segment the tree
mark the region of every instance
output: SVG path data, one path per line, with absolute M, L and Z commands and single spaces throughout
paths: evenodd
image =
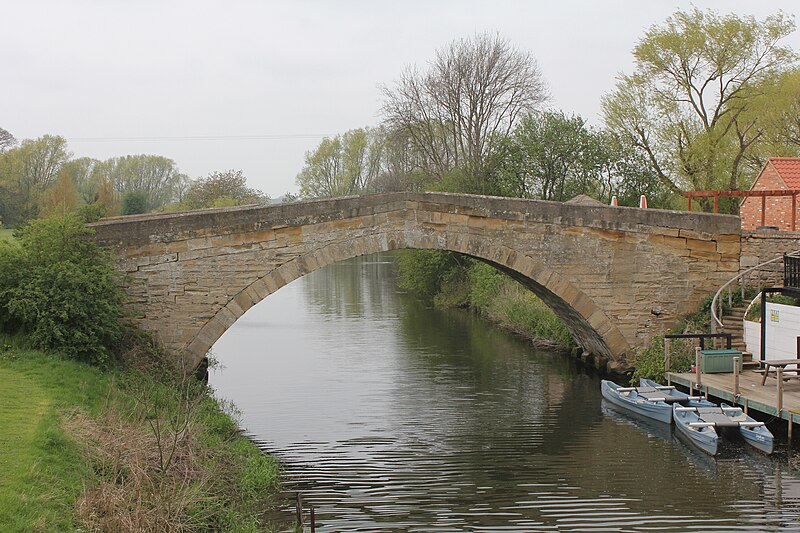
M 38 204 L 41 194 L 54 183 L 61 170 L 71 156 L 64 137 L 47 135 L 34 140 L 25 140 L 17 147 L 0 154 L 0 192 L 4 197 L 0 199 L 0 204 L 8 206 L 0 216 L 10 225 L 18 226 L 38 215 Z
M 93 158 L 85 157 L 76 159 L 72 159 L 66 162 L 63 167 L 61 173 L 67 174 L 72 182 L 81 201 L 86 204 L 91 204 L 97 200 L 99 181 L 94 171 L 99 162 Z
M 238 205 L 263 203 L 266 197 L 261 191 L 247 187 L 247 181 L 242 171 L 232 169 L 227 171 L 210 173 L 206 178 L 201 178 L 193 182 L 187 190 L 181 203 L 183 207 L 190 209 L 196 209 L 214 207 L 226 207 Z
M 456 40 L 446 48 L 437 51 L 427 71 L 422 73 L 414 67 L 407 68 L 393 88 L 384 87 L 383 111 L 389 131 L 404 133 L 415 150 L 421 154 L 425 172 L 439 179 L 455 169 L 459 169 L 473 188 L 481 189 L 481 180 L 487 171 L 486 165 L 498 139 L 509 133 L 522 115 L 533 110 L 547 98 L 546 87 L 533 56 L 515 48 L 506 40 L 496 35 L 480 34 L 467 39 Z
M 508 138 L 503 140 L 495 156 L 498 160 L 494 165 L 493 179 L 500 193 L 508 196 L 559 201 L 564 201 L 582 193 L 607 203 L 612 195 L 617 195 L 622 205 L 637 205 L 640 195 L 645 193 L 654 207 L 672 207 L 672 195 L 666 190 L 641 156 L 612 132 L 589 127 L 579 115 L 568 116 L 562 112 L 548 111 L 532 113 L 523 119 Z
M 498 150 L 497 177 L 499 191 L 510 196 L 562 201 L 581 193 L 598 197 L 600 183 L 598 177 L 602 154 L 598 153 L 598 146 L 593 141 L 593 134 L 580 116 L 567 116 L 562 112 L 547 111 L 527 115 L 502 145 L 502 150 Z
M 150 210 L 148 204 L 148 196 L 146 192 L 142 190 L 131 190 L 124 193 L 122 197 L 121 215 L 126 215 L 141 214 L 146 213 Z
M 725 16 L 695 8 L 689 11 L 677 11 L 660 26 L 652 26 L 634 49 L 636 64 L 634 75 L 621 75 L 614 91 L 603 98 L 602 105 L 606 124 L 643 154 L 662 183 L 676 194 L 685 189 L 737 188 L 745 184 L 742 164 L 765 135 L 759 117 L 746 111 L 763 93 L 763 85 L 791 68 L 797 58 L 790 48 L 779 45 L 780 41 L 794 30 L 794 22 L 782 12 L 758 22 L 752 17 Z
M 12 134 L 3 128 L 0 127 L 0 154 L 1 154 L 11 148 L 16 144 L 16 140 Z
M 758 88 L 761 95 L 747 110 L 748 114 L 757 118 L 763 130 L 762 140 L 745 155 L 750 168 L 757 172 L 762 168 L 768 158 L 774 156 L 800 156 L 800 68 L 795 68 L 776 79 L 768 80 Z
M 74 212 L 79 207 L 79 202 L 78 193 L 74 185 L 69 173 L 62 170 L 56 182 L 43 193 L 39 202 L 39 216 L 46 217 L 52 215 L 59 215 L 64 216 L 68 213 Z
M 148 211 L 160 208 L 177 199 L 179 189 L 185 178 L 179 171 L 173 160 L 161 156 L 140 154 L 112 158 L 96 164 L 93 170 L 93 180 L 97 183 L 107 180 L 121 196 L 134 191 L 140 191 L 146 195 L 146 203 Z
M 367 128 L 359 128 L 331 138 L 324 138 L 315 150 L 306 153 L 305 164 L 295 180 L 300 187 L 300 196 L 308 198 L 344 196 L 364 193 L 373 190 L 373 184 L 382 170 L 382 159 L 383 139 L 381 131 Z

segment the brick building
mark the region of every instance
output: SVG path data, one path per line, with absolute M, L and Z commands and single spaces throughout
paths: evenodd
M 742 222 L 742 229 L 751 230 L 761 225 L 775 226 L 782 230 L 791 230 L 792 218 L 792 196 L 783 196 L 779 197 L 767 197 L 764 203 L 765 209 L 762 225 L 762 197 L 746 197 L 741 204 L 740 211 Z M 794 190 L 800 194 L 800 157 L 774 157 L 769 159 L 762 169 L 750 190 Z M 795 219 L 800 222 L 800 215 Z M 800 201 L 796 204 L 800 208 Z

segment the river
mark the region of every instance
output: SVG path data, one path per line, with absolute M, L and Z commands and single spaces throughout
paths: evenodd
M 597 531 L 800 531 L 800 475 L 784 444 L 771 459 L 748 449 L 742 442 L 730 442 L 715 460 L 681 442 L 670 428 L 629 418 L 602 403 L 598 376 L 563 356 L 549 354 L 465 312 L 433 309 L 394 289 L 391 254 L 380 254 L 334 264 L 287 285 L 247 312 L 215 345 L 214 354 L 221 364 L 210 376 L 218 396 L 232 401 L 241 410 L 241 425 L 284 463 L 286 492 L 300 491 L 317 512 L 317 532 Z

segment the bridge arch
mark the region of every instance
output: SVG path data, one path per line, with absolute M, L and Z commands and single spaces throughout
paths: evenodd
M 381 234 L 359 237 L 322 247 L 288 261 L 279 267 L 259 276 L 237 294 L 206 323 L 184 349 L 184 358 L 188 367 L 194 368 L 222 335 L 249 309 L 292 281 L 323 267 L 358 256 L 404 248 L 442 250 L 460 253 L 481 260 L 511 275 L 549 305 L 562 320 L 579 344 L 594 353 L 610 359 L 614 358 L 611 346 L 626 352 L 631 349 L 619 330 L 595 303 L 567 279 L 532 259 L 502 245 L 496 245 L 484 236 L 472 237 L 468 240 L 453 239 L 445 232 L 434 237 L 413 233 L 403 234 L 400 239 Z
M 285 204 L 111 218 L 93 224 L 98 242 L 115 252 L 120 270 L 128 276 L 127 290 L 133 323 L 149 331 L 190 366 L 197 364 L 218 338 L 251 307 L 294 279 L 324 266 L 357 256 L 402 248 L 450 250 L 488 262 L 522 282 L 557 312 L 582 348 L 608 359 L 619 360 L 696 309 L 700 301 L 739 271 L 740 231 L 738 217 L 703 214 L 436 193 L 396 193 Z

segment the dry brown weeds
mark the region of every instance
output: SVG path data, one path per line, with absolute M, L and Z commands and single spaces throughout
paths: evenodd
M 99 419 L 93 419 L 79 412 L 72 413 L 66 425 L 80 442 L 85 443 L 91 467 L 101 480 L 99 485 L 88 488 L 75 504 L 79 523 L 90 532 L 137 532 L 194 531 L 208 528 L 208 514 L 203 512 L 205 489 L 210 481 L 209 474 L 202 466 L 191 432 L 185 430 L 172 433 L 162 430 L 160 434 L 140 421 L 129 422 L 111 406 Z M 165 453 L 169 453 L 169 463 L 165 462 Z

